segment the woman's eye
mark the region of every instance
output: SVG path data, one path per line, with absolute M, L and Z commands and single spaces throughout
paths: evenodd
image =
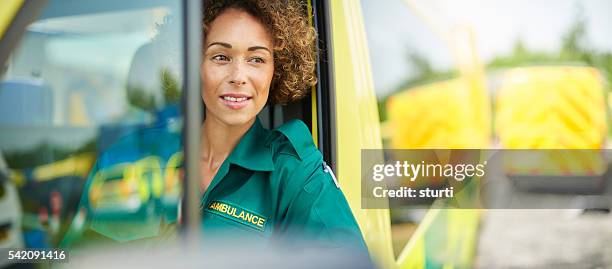
M 212 60 L 215 61 L 227 61 L 230 59 L 227 56 L 223 55 L 216 55 L 212 57 Z
M 254 57 L 250 59 L 250 62 L 257 63 L 265 63 L 265 60 L 263 58 L 259 57 Z

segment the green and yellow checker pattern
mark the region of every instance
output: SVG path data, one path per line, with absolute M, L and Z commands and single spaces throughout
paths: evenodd
M 597 150 L 605 148 L 607 130 L 605 96 L 601 75 L 597 69 L 591 67 L 571 66 L 541 66 L 510 69 L 504 73 L 501 87 L 498 93 L 496 103 L 496 129 L 502 149 L 574 149 L 560 154 L 555 151 L 538 151 L 531 159 L 515 158 L 504 162 L 508 172 L 514 174 L 573 175 L 602 175 L 606 168 L 602 153 Z

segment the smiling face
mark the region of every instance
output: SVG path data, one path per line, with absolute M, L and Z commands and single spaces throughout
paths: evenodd
M 205 38 L 201 77 L 203 81 L 201 94 L 206 106 L 206 118 L 215 120 L 227 125 L 234 126 L 252 123 L 257 115 L 266 104 L 274 71 L 274 62 L 272 50 L 273 41 L 265 26 L 258 19 L 243 11 L 230 8 L 222 13 L 208 25 L 207 33 Z

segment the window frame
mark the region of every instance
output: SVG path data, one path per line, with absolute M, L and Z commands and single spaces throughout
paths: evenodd
M 317 135 L 318 148 L 322 152 L 324 161 L 335 170 L 336 167 L 336 144 L 335 140 L 336 134 L 335 130 L 336 126 L 335 109 L 335 94 L 334 71 L 333 60 L 333 49 L 331 41 L 332 31 L 328 0 L 312 0 L 311 2 L 313 13 L 313 22 L 317 35 L 317 59 L 316 72 L 318 80 L 315 91 L 316 95 L 316 103 Z

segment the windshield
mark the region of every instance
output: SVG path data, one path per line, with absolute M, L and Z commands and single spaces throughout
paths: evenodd
M 16 196 L 2 195 L 0 205 L 8 204 L 11 212 L 2 211 L 3 221 L 11 227 L 0 240 L 0 247 L 73 247 L 104 242 L 121 242 L 156 238 L 177 221 L 177 210 L 180 198 L 179 170 L 182 164 L 181 134 L 182 130 L 181 98 L 183 81 L 181 9 L 181 1 L 111 2 L 80 2 L 59 0 L 49 2 L 39 17 L 27 27 L 24 36 L 5 64 L 6 71 L 0 80 L 0 149 L 8 167 L 9 180 L 1 187 L 15 189 Z M 118 230 L 118 226 L 130 228 Z

